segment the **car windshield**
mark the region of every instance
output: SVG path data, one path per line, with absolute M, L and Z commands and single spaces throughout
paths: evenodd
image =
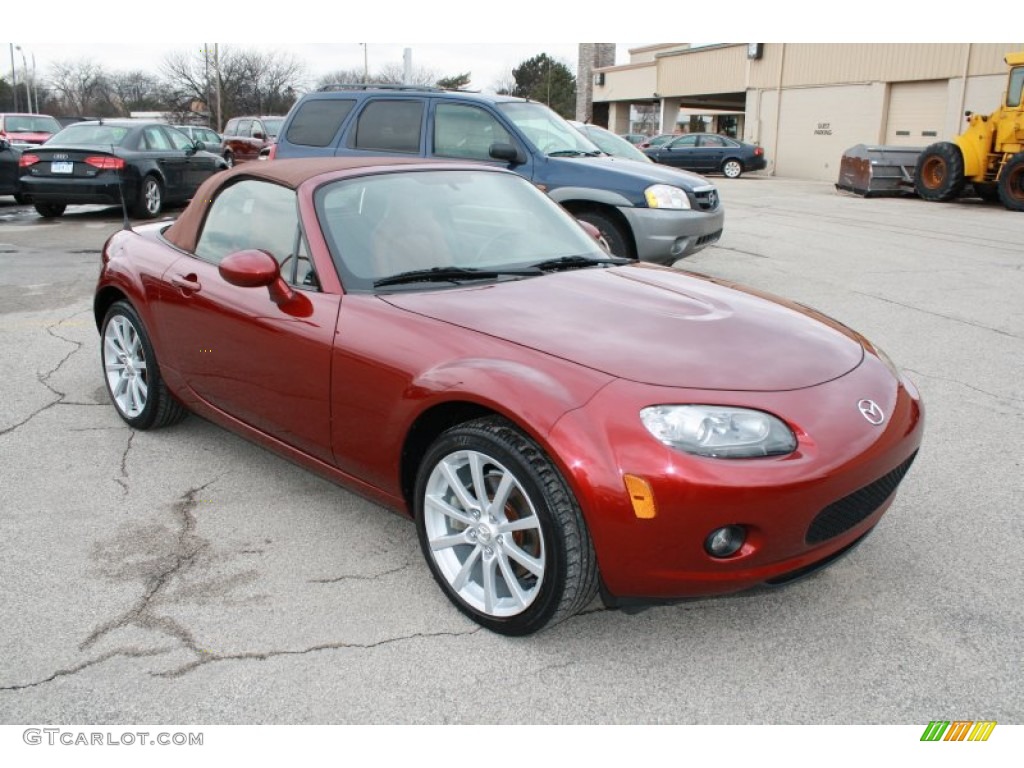
M 105 146 L 120 145 L 130 130 L 127 126 L 104 125 L 96 124 L 78 123 L 65 128 L 51 138 L 49 142 L 55 146 L 63 145 L 82 146 Z
M 29 115 L 12 115 L 6 117 L 4 121 L 6 131 L 13 133 L 55 133 L 60 131 L 60 125 L 53 117 L 42 115 L 37 116 Z
M 499 110 L 515 124 L 540 152 L 550 156 L 591 156 L 600 154 L 600 150 L 588 139 L 575 129 L 563 118 L 546 106 L 535 102 L 508 102 L 497 104 Z
M 616 135 L 597 126 L 589 125 L 583 125 L 580 130 L 596 145 L 603 151 L 610 155 L 645 162 L 652 162 L 647 156 L 628 141 Z
M 270 137 L 276 138 L 279 134 L 282 125 L 284 121 L 284 118 L 263 118 L 263 122 L 268 132 Z
M 316 212 L 347 290 L 373 291 L 375 282 L 412 272 L 452 274 L 451 283 L 473 278 L 473 270 L 491 279 L 537 274 L 548 261 L 585 256 L 607 262 L 609 257 L 571 216 L 528 181 L 512 173 L 446 170 L 393 173 L 342 180 L 321 187 L 316 194 Z M 413 282 L 398 289 L 437 287 L 435 283 Z

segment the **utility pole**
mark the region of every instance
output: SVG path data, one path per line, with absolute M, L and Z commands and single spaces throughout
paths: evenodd
M 12 88 L 14 104 L 13 109 L 14 113 L 19 111 L 18 101 L 17 83 L 14 54 L 14 43 L 9 43 L 12 80 Z
M 219 60 L 219 44 L 214 43 L 214 61 L 216 81 L 217 120 L 217 129 L 218 134 L 222 129 L 223 125 L 222 106 L 222 89 L 221 74 Z
M 368 43 L 360 43 L 364 48 L 364 85 L 368 83 Z

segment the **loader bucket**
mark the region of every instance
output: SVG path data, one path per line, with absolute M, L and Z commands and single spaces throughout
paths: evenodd
M 867 197 L 889 195 L 914 194 L 914 171 L 918 157 L 924 148 L 896 146 L 871 146 L 859 144 L 847 150 L 842 156 L 838 181 L 835 188 Z

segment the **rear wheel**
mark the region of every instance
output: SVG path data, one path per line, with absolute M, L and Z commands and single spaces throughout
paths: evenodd
M 622 227 L 608 216 L 602 213 L 594 211 L 584 211 L 574 215 L 577 219 L 587 222 L 597 228 L 601 236 L 607 244 L 612 255 L 627 258 L 635 258 L 628 235 L 623 231 Z
M 940 142 L 929 146 L 922 152 L 916 164 L 914 182 L 916 192 L 922 199 L 942 202 L 952 200 L 960 194 L 966 183 L 964 160 L 960 149 L 956 144 L 949 142 Z
M 153 429 L 169 425 L 181 420 L 187 413 L 186 409 L 170 395 L 162 379 L 153 348 L 141 320 L 132 306 L 123 300 L 114 303 L 106 313 L 102 328 L 101 357 L 108 392 L 119 416 L 132 427 L 140 430 Z
M 527 635 L 576 614 L 594 598 L 597 590 L 597 568 L 594 550 L 578 504 L 557 468 L 534 441 L 501 417 L 488 417 L 453 427 L 441 435 L 427 453 L 418 473 L 414 501 L 417 529 L 423 553 L 438 584 L 460 611 L 490 630 L 507 635 Z
M 743 171 L 742 163 L 736 159 L 727 159 L 722 166 L 722 171 L 725 176 L 732 179 L 739 178 Z
M 39 215 L 45 218 L 53 218 L 60 217 L 65 212 L 66 206 L 65 204 L 46 203 L 39 202 L 34 204 L 34 206 Z
M 228 168 L 233 167 L 234 163 L 234 158 L 232 152 L 225 152 L 223 156 Z
M 1024 211 L 1024 153 L 1017 153 L 1003 166 L 998 185 L 999 198 L 1007 209 L 1015 211 Z
M 160 182 L 155 176 L 149 175 L 143 179 L 134 208 L 135 214 L 141 218 L 154 218 L 160 213 L 163 207 L 163 191 Z

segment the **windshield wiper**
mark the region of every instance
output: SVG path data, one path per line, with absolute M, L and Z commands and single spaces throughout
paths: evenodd
M 611 257 L 598 258 L 579 255 L 569 256 L 542 261 L 531 265 L 535 269 L 547 271 L 557 271 L 595 266 L 612 266 L 631 263 L 631 259 L 616 257 Z
M 549 157 L 579 156 L 592 157 L 600 156 L 603 153 L 585 151 L 570 149 L 565 149 L 563 150 L 558 150 L 547 153 Z
M 536 276 L 543 273 L 539 268 L 485 270 L 481 269 L 456 267 L 431 267 L 433 268 L 409 271 L 379 279 L 374 282 L 374 287 L 420 282 L 458 282 L 464 280 L 491 279 L 503 276 Z

